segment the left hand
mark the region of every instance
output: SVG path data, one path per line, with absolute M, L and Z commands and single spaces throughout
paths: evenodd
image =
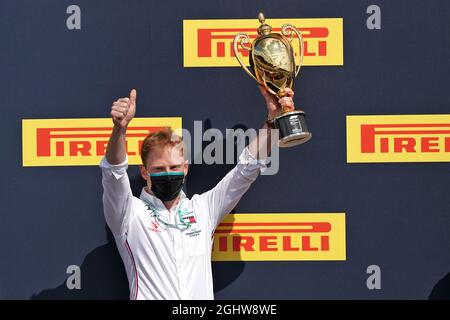
M 268 113 L 269 118 L 271 119 L 281 114 L 283 110 L 286 111 L 294 111 L 294 103 L 293 98 L 294 94 L 293 90 L 289 88 L 285 88 L 286 96 L 280 99 L 268 92 L 263 86 L 259 85 L 259 89 L 266 102 Z

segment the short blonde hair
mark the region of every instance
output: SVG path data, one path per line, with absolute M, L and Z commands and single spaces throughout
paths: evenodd
M 149 155 L 153 150 L 158 149 L 162 149 L 168 146 L 173 147 L 180 145 L 182 154 L 183 154 L 183 142 L 182 137 L 174 133 L 171 128 L 164 128 L 164 129 L 151 133 L 145 138 L 142 144 L 141 151 L 141 157 L 144 167 Z

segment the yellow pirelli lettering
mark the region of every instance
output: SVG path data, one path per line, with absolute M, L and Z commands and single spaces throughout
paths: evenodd
M 240 20 L 183 20 L 183 37 L 184 67 L 223 67 L 240 66 L 234 55 L 232 43 L 235 35 L 240 32 L 246 32 L 252 40 L 257 37 L 257 29 L 259 25 L 257 19 L 244 19 Z M 279 33 L 283 24 L 288 23 L 292 24 L 298 28 L 304 40 L 304 55 L 303 66 L 338 66 L 343 65 L 343 18 L 293 19 L 287 18 L 285 19 L 267 19 L 266 23 L 270 24 L 275 32 Z M 295 36 L 292 43 L 297 53 L 301 45 Z M 248 52 L 242 49 L 240 53 L 244 56 L 248 56 Z
M 98 165 L 105 152 L 113 124 L 110 118 L 85 118 L 81 119 L 22 119 L 23 166 L 71 166 Z M 134 118 L 127 130 L 127 150 L 129 158 L 129 164 L 141 164 L 140 151 L 142 142 L 149 133 L 169 127 L 181 134 L 182 118 Z
M 392 162 L 446 162 L 450 161 L 450 115 L 445 114 L 443 115 L 385 115 L 363 116 L 347 116 L 347 163 Z
M 345 213 L 266 213 L 264 214 L 231 214 L 226 217 L 215 230 L 212 257 L 213 261 L 259 261 L 296 260 L 346 260 L 346 240 Z

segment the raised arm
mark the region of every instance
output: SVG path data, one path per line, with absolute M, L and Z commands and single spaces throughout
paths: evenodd
M 268 120 L 271 120 L 277 116 L 284 110 L 294 110 L 294 101 L 293 103 L 294 92 L 289 88 L 285 88 L 286 97 L 278 99 L 269 93 L 264 87 L 260 85 L 259 89 L 265 101 L 268 114 Z M 271 151 L 273 147 L 278 141 L 271 139 L 271 128 L 266 122 L 262 128 L 264 130 L 260 130 L 257 138 L 250 142 L 248 147 L 251 154 L 255 156 L 258 159 L 263 160 L 270 156 Z
M 198 196 L 208 203 L 210 221 L 212 232 L 216 228 L 226 214 L 228 214 L 237 204 L 243 195 L 258 176 L 261 170 L 265 168 L 266 164 L 265 160 L 270 155 L 270 151 L 277 142 L 275 139 L 271 139 L 271 128 L 265 123 L 256 138 L 252 140 L 248 146 L 241 154 L 237 165 L 212 189 Z M 279 100 L 271 95 L 261 85 L 259 88 L 265 100 L 268 113 L 268 119 L 272 119 L 281 113 L 282 109 L 294 109 L 293 97 L 294 93 L 290 88 L 286 89 L 287 96 Z
M 101 161 L 100 166 L 102 169 L 103 203 L 105 219 L 114 236 L 121 236 L 126 232 L 131 213 L 131 206 L 133 197 L 128 177 L 126 171 L 128 167 L 128 157 L 126 151 L 126 131 L 129 124 L 135 115 L 136 105 L 136 90 L 133 89 L 130 93 L 130 98 L 121 98 L 113 102 L 111 110 L 111 114 L 113 122 L 113 129 L 108 143 L 105 157 Z

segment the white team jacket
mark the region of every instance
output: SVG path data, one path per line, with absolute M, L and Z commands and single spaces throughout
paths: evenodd
M 161 201 L 143 189 L 139 198 L 133 196 L 126 171 L 128 167 L 128 156 L 122 164 L 110 165 L 104 157 L 100 164 L 102 170 L 103 202 L 105 219 L 115 238 L 118 249 L 124 263 L 129 283 L 130 299 L 214 299 L 211 263 L 212 237 L 215 229 L 225 215 L 233 209 L 252 183 L 266 166 L 265 162 L 258 160 L 245 148 L 241 154 L 238 163 L 213 189 L 201 194 L 196 194 L 189 200 L 182 190 L 180 203 L 169 211 Z M 166 227 L 156 219 L 155 214 L 149 207 L 155 209 L 162 220 L 175 224 L 180 222 L 176 210 L 181 208 L 185 221 L 191 222 L 191 227 L 178 229 Z

